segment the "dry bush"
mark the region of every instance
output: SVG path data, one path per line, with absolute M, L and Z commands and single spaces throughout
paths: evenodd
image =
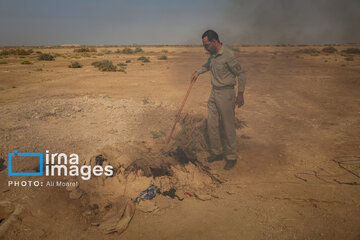
M 150 59 L 148 57 L 142 56 L 137 59 L 139 61 L 146 62 L 150 62 Z
M 0 55 L 29 55 L 34 52 L 33 51 L 32 49 L 27 50 L 23 49 L 3 49 L 0 53 Z
M 348 48 L 344 50 L 342 50 L 343 53 L 350 54 L 360 54 L 360 49 L 358 48 Z
M 159 56 L 158 59 L 161 60 L 167 60 L 168 59 L 167 56 L 163 55 L 164 56 Z
M 83 48 L 74 49 L 74 52 L 80 52 L 78 53 L 87 52 L 96 52 L 96 49 L 95 48 L 81 47 Z
M 112 62 L 108 60 L 104 60 L 102 61 L 94 62 L 91 64 L 95 67 L 97 67 L 100 71 L 104 71 L 113 72 L 117 71 L 116 66 L 114 66 Z
M 134 52 L 135 51 L 130 48 L 127 47 L 123 49 L 122 52 L 122 53 L 127 54 L 133 54 Z
M 75 61 L 76 62 L 71 62 L 71 64 L 67 67 L 72 68 L 82 68 L 82 66 L 79 62 Z
M 38 58 L 38 60 L 48 61 L 52 61 L 56 59 L 51 55 L 46 53 L 42 54 L 40 54 Z
M 301 49 L 296 51 L 296 53 L 309 54 L 319 54 L 320 52 L 320 51 L 314 48 L 304 48 L 306 49 Z
M 329 53 L 334 53 L 338 51 L 337 49 L 331 46 L 329 46 L 324 48 L 323 47 L 322 52 Z
M 140 47 L 136 47 L 136 50 L 135 48 L 134 53 L 143 53 L 144 52 Z
M 345 60 L 348 61 L 354 61 L 354 56 L 350 55 L 349 55 L 345 57 Z

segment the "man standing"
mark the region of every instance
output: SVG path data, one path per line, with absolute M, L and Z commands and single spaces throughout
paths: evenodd
M 211 77 L 212 90 L 208 102 L 208 112 L 207 125 L 210 147 L 210 156 L 205 160 L 212 162 L 222 160 L 225 156 L 226 164 L 224 169 L 229 170 L 233 168 L 237 161 L 237 146 L 235 124 L 235 104 L 240 108 L 244 103 L 244 92 L 246 79 L 244 70 L 241 66 L 238 58 L 232 49 L 223 45 L 220 41 L 217 33 L 212 30 L 207 30 L 202 36 L 203 47 L 210 53 L 210 57 L 205 64 L 192 74 L 191 81 L 195 82 L 200 74 L 210 71 Z M 223 148 L 220 136 L 220 123 L 224 130 L 225 139 Z M 236 97 L 234 87 L 236 85 L 236 76 L 238 79 L 238 92 Z

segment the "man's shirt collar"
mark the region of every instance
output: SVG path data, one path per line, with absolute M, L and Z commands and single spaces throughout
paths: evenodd
M 218 53 L 213 56 L 215 57 L 219 55 L 222 55 L 224 50 L 224 47 L 222 43 L 221 46 L 221 47 Z

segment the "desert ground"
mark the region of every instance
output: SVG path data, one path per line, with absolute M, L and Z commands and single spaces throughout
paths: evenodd
M 237 165 L 230 171 L 223 170 L 224 161 L 207 163 L 204 125 L 207 114 L 207 101 L 211 88 L 209 73 L 201 75 L 192 88 L 171 142 L 165 143 L 190 82 L 190 75 L 206 61 L 208 56 L 202 46 L 141 46 L 142 52 L 127 54 L 122 51 L 126 46 L 94 46 L 97 52 L 74 53 L 75 47 L 22 47 L 34 51 L 28 55 L 2 55 L 0 61 L 0 157 L 8 166 L 8 152 L 30 152 L 77 153 L 82 164 L 94 164 L 95 157 L 101 155 L 117 170 L 112 177 L 93 177 L 88 181 L 74 177 L 54 177 L 8 176 L 8 169 L 3 167 L 0 173 L 1 201 L 10 204 L 9 209 L 0 211 L 1 227 L 9 218 L 17 205 L 22 208 L 3 235 L 5 239 L 228 239 L 360 239 L 360 54 L 343 54 L 341 50 L 360 47 L 355 44 L 333 46 L 339 51 L 332 53 L 322 52 L 324 45 L 302 46 L 239 46 L 239 57 L 247 75 L 244 107 L 236 110 L 239 156 Z M 164 192 L 173 187 L 180 199 L 157 194 L 155 198 L 140 202 L 125 230 L 120 233 L 108 231 L 103 223 L 107 214 L 114 212 L 117 199 L 122 196 L 132 200 L 152 182 Z M 77 181 L 78 187 L 59 187 L 9 186 L 9 181 L 50 180 Z M 113 64 L 126 63 L 122 71 L 104 72 L 93 66 L 94 61 L 110 60 Z M 41 61 L 37 58 L 43 52 L 57 57 L 52 61 Z M 83 68 L 68 68 L 75 61 L 81 64 Z M 320 52 L 307 53 L 304 49 L 315 48 Z M 148 63 L 137 59 L 142 56 L 149 57 Z M 153 169 L 163 170 L 157 175 Z M 24 164 L 24 169 L 35 168 Z

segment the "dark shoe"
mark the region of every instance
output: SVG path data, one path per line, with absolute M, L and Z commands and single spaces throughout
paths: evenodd
M 219 155 L 212 155 L 205 160 L 210 163 L 217 161 L 219 161 L 223 160 L 223 155 L 221 154 Z
M 226 164 L 224 167 L 225 170 L 230 170 L 231 169 L 236 165 L 237 161 L 238 160 L 228 160 L 227 159 Z

